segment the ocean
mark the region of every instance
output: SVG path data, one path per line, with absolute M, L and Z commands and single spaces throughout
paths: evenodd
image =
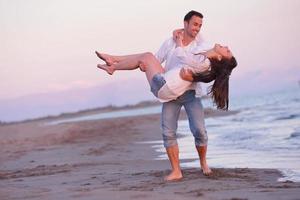
M 280 170 L 285 176 L 278 181 L 284 181 L 288 180 L 293 181 L 300 182 L 300 88 L 295 88 L 289 90 L 254 96 L 241 96 L 230 99 L 230 110 L 239 110 L 238 114 L 220 117 L 208 118 L 205 121 L 209 139 L 207 156 L 208 164 L 212 167 L 220 167 L 233 168 L 237 167 L 246 168 L 275 168 Z M 195 149 L 192 135 L 190 132 L 187 120 L 180 120 L 178 128 L 178 134 L 185 136 L 178 139 L 180 151 L 181 167 L 199 167 L 199 163 L 198 156 Z M 161 110 L 160 106 L 156 106 L 143 109 L 126 110 L 68 119 L 51 122 L 48 125 L 74 121 L 88 120 L 147 114 L 159 113 Z M 161 152 L 157 159 L 167 159 L 164 149 L 162 145 L 162 141 L 148 141 L 157 152 Z M 212 107 L 211 100 L 203 100 L 204 107 Z M 185 162 L 185 159 L 196 159 L 192 162 Z
M 246 96 L 232 99 L 230 103 L 230 110 L 240 110 L 238 114 L 223 117 L 207 118 L 205 121 L 209 139 L 207 156 L 208 164 L 212 167 L 220 167 L 233 168 L 237 167 L 256 168 L 275 168 L 280 170 L 285 176 L 278 181 L 284 181 L 288 180 L 293 181 L 300 182 L 300 87 L 294 90 L 284 91 L 257 96 Z M 178 132 L 187 137 L 182 137 L 178 140 L 180 151 L 180 160 L 198 158 L 194 145 L 192 134 L 190 132 L 187 120 L 179 121 Z M 200 167 L 198 159 L 192 162 L 182 162 L 182 167 Z M 152 145 L 158 152 L 165 152 L 160 144 L 157 140 L 157 145 Z M 203 101 L 204 107 L 211 107 L 211 101 Z M 167 159 L 164 153 L 157 159 Z

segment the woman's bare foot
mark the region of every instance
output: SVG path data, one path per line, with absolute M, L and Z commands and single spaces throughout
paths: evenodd
M 108 74 L 112 75 L 114 72 L 115 71 L 113 66 L 104 65 L 98 64 L 97 67 L 101 69 L 106 71 Z
M 167 181 L 174 181 L 179 180 L 183 178 L 182 173 L 181 171 L 172 171 L 168 176 L 164 177 L 164 180 Z
M 204 175 L 207 176 L 211 175 L 213 173 L 211 169 L 209 168 L 207 164 L 201 164 L 201 170 Z
M 99 58 L 105 62 L 107 66 L 110 66 L 114 64 L 114 60 L 110 55 L 97 52 L 96 50 L 95 52 L 98 57 Z

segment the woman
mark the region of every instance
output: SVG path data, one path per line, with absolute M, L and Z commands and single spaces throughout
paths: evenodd
M 164 69 L 152 53 L 144 53 L 125 56 L 114 56 L 96 52 L 97 56 L 106 62 L 104 65 L 98 64 L 98 68 L 102 69 L 111 75 L 117 70 L 131 70 L 139 68 L 146 73 L 146 76 L 150 85 L 152 93 L 162 102 L 167 102 L 175 99 L 184 93 L 192 83 L 191 81 L 198 81 L 207 83 L 214 80 L 213 84 L 210 88 L 209 95 L 210 93 L 218 109 L 228 110 L 228 88 L 229 76 L 233 68 L 238 64 L 229 49 L 218 44 L 217 44 L 210 50 L 197 54 L 187 53 L 182 46 L 181 38 L 176 40 L 177 47 L 172 55 L 172 63 L 167 63 L 170 65 L 177 65 L 171 70 L 165 72 Z M 183 78 L 184 73 L 193 74 L 193 80 L 189 80 Z

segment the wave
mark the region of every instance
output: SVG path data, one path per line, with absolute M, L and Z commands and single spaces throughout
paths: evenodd
M 300 116 L 299 114 L 290 114 L 290 115 L 282 117 L 279 117 L 274 120 L 287 120 L 292 119 L 299 118 Z
M 299 98 L 295 98 L 290 101 L 294 102 L 300 102 L 300 99 Z
M 224 125 L 218 124 L 209 124 L 205 126 L 207 127 L 205 128 L 211 128 L 222 127 Z
M 287 139 L 299 138 L 298 137 L 300 138 L 300 132 L 293 132 Z

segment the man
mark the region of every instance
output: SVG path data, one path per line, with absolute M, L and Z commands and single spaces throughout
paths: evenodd
M 167 154 L 172 167 L 172 172 L 164 179 L 168 181 L 180 179 L 182 178 L 182 174 L 179 162 L 179 150 L 176 137 L 177 125 L 181 108 L 184 106 L 188 117 L 190 129 L 195 139 L 195 144 L 200 160 L 201 169 L 205 175 L 211 174 L 211 170 L 208 166 L 206 161 L 207 143 L 207 135 L 204 122 L 204 113 L 201 99 L 195 96 L 196 83 L 193 83 L 191 87 L 182 95 L 175 100 L 163 103 L 162 109 L 161 122 L 163 139 Z M 185 50 L 193 53 L 199 53 L 199 49 L 205 50 L 209 47 L 201 40 L 197 36 L 201 29 L 203 16 L 201 13 L 195 11 L 191 11 L 185 15 L 184 20 L 183 40 L 182 41 Z M 176 43 L 173 38 L 166 40 L 156 54 L 157 59 L 162 63 L 165 62 L 165 70 L 168 71 L 173 67 L 168 63 L 173 62 L 169 59 L 176 47 Z

